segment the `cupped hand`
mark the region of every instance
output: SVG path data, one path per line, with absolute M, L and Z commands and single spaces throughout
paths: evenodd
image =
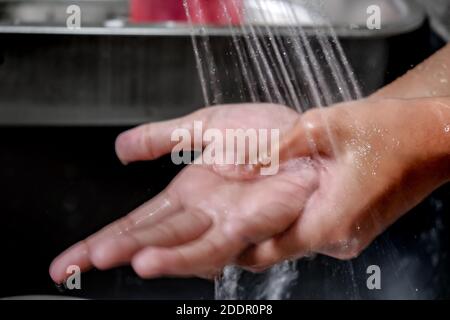
M 77 265 L 84 271 L 94 267 L 102 270 L 129 263 L 141 277 L 148 278 L 167 275 L 211 277 L 218 273 L 227 264 L 231 263 L 247 248 L 284 231 L 298 218 L 306 202 L 317 186 L 317 175 L 313 162 L 306 158 L 291 160 L 282 165 L 277 175 L 247 179 L 231 179 L 216 167 L 193 164 L 186 167 L 162 193 L 124 217 L 70 248 L 54 260 L 49 270 L 54 282 L 61 283 L 67 277 L 66 268 L 71 265 Z M 272 105 L 240 105 L 207 108 L 180 119 L 165 122 L 148 124 L 131 130 L 118 137 L 116 147 L 118 156 L 123 163 L 154 159 L 171 152 L 175 142 L 171 141 L 171 135 L 176 128 L 183 128 L 193 131 L 193 121 L 201 121 L 205 129 L 214 128 L 222 131 L 235 128 L 279 129 L 282 137 L 296 125 L 299 114 L 285 107 Z
M 450 178 L 450 163 L 449 159 L 450 137 L 448 128 L 450 121 L 450 102 L 449 98 L 427 99 L 371 99 L 337 105 L 329 108 L 311 110 L 302 116 L 296 126 L 283 141 L 280 148 L 281 159 L 293 159 L 311 155 L 317 170 L 319 186 L 310 197 L 293 225 L 285 232 L 248 249 L 237 259 L 242 266 L 257 270 L 266 268 L 277 262 L 310 254 L 318 253 L 341 259 L 350 259 L 357 256 L 379 234 L 438 187 Z M 311 154 L 311 143 L 315 150 Z

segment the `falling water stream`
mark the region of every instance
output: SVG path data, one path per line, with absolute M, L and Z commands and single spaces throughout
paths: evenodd
M 301 113 L 312 107 L 320 107 L 343 101 L 353 100 L 362 96 L 355 76 L 333 29 L 316 10 L 319 2 L 287 0 L 255 0 L 244 2 L 240 0 L 219 0 L 221 7 L 222 20 L 227 22 L 223 28 L 227 28 L 229 32 L 227 52 L 220 52 L 231 57 L 226 67 L 232 66 L 238 71 L 234 73 L 234 85 L 242 85 L 238 88 L 239 96 L 231 102 L 267 102 L 288 105 Z M 192 32 L 192 41 L 203 92 L 205 104 L 210 105 L 227 103 L 226 80 L 220 75 L 229 71 L 221 69 L 214 51 L 214 42 L 209 34 L 210 28 L 204 24 L 193 24 L 192 21 L 203 21 L 206 14 L 200 0 L 184 0 L 184 4 Z M 217 299 L 236 299 L 252 297 L 258 299 L 280 299 L 289 297 L 289 289 L 298 277 L 295 262 L 287 261 L 275 266 L 261 276 L 253 294 L 246 293 L 246 286 L 240 284 L 245 278 L 245 272 L 237 267 L 231 266 L 226 267 L 220 279 L 216 280 L 215 294 Z M 321 28 L 304 28 L 305 10 L 307 10 L 309 22 L 321 24 Z M 232 23 L 232 13 L 240 12 L 245 21 L 238 25 Z
M 311 108 L 320 108 L 339 102 L 362 98 L 361 91 L 350 64 L 332 27 L 321 13 L 322 1 L 294 0 L 219 0 L 221 7 L 221 21 L 225 21 L 221 28 L 228 31 L 226 36 L 214 34 L 213 29 L 206 24 L 193 23 L 193 21 L 203 21 L 206 14 L 202 6 L 203 0 L 183 0 L 192 32 L 192 41 L 203 92 L 204 100 L 206 105 L 243 102 L 266 102 L 287 105 L 302 113 Z M 215 294 L 217 299 L 280 299 L 289 298 L 290 288 L 299 276 L 295 262 L 287 261 L 273 267 L 263 274 L 253 275 L 233 266 L 226 267 L 221 277 L 215 281 Z M 347 274 L 353 284 L 351 297 L 357 299 L 358 294 L 352 262 L 346 262 Z M 239 24 L 234 23 L 232 17 L 236 12 L 240 13 L 243 21 Z M 333 143 L 333 136 L 328 137 Z

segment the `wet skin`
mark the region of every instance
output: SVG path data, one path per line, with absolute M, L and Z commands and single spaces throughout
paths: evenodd
M 70 248 L 54 260 L 50 267 L 50 275 L 54 281 L 59 283 L 65 280 L 67 265 L 78 265 L 85 271 L 93 267 L 106 269 L 125 264 L 131 264 L 140 277 L 149 278 L 166 275 L 212 277 L 228 264 L 234 263 L 253 270 L 260 270 L 280 261 L 317 253 L 347 260 L 358 255 L 373 239 L 450 177 L 450 89 L 442 79 L 450 78 L 450 74 L 441 67 L 439 77 L 427 76 L 434 70 L 450 59 L 450 49 L 446 48 L 417 69 L 368 99 L 310 111 L 301 115 L 283 106 L 271 105 L 241 105 L 207 108 L 182 118 L 166 122 L 149 124 L 131 130 L 118 137 L 116 147 L 118 157 L 125 163 L 155 159 L 170 152 L 175 144 L 170 138 L 174 129 L 181 127 L 192 130 L 194 121 L 203 121 L 205 128 L 252 128 L 279 129 L 281 138 L 280 152 L 282 163 L 279 172 L 273 176 L 261 177 L 257 166 L 241 175 L 241 170 L 219 170 L 214 166 L 188 165 L 162 193 L 123 218 Z M 409 88 L 414 88 L 417 95 L 411 95 Z M 426 76 L 427 81 L 418 81 L 422 76 Z

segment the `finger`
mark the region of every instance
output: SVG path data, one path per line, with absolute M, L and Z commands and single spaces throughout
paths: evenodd
M 235 217 L 231 220 L 226 222 L 224 226 L 225 233 L 234 238 L 240 239 L 244 242 L 251 244 L 258 243 L 274 236 L 285 230 L 295 221 L 299 214 L 300 209 L 295 210 L 288 205 L 283 208 L 274 203 L 270 203 L 265 206 L 256 213 L 248 216 Z
M 300 258 L 309 254 L 310 252 L 310 247 L 307 243 L 306 240 L 299 236 L 295 227 L 293 226 L 283 234 L 259 244 L 248 248 L 240 255 L 236 261 L 237 264 L 245 268 L 252 270 L 263 270 L 282 261 Z
M 300 215 L 311 195 L 316 189 L 318 185 L 316 170 L 306 163 L 301 166 L 298 163 L 295 167 L 295 175 L 288 168 L 277 175 L 264 180 L 253 182 L 253 188 L 249 191 L 260 201 L 246 203 L 244 211 L 232 218 L 224 222 L 225 233 L 232 237 L 236 237 L 253 244 L 258 243 L 286 231 L 297 219 Z M 276 185 L 277 192 L 284 195 L 282 200 L 267 196 L 267 191 L 274 187 Z
M 114 235 L 97 242 L 90 247 L 90 257 L 94 265 L 98 268 L 103 270 L 129 263 L 133 255 L 140 250 L 147 246 L 170 247 L 180 245 L 195 240 L 205 232 L 211 225 L 211 220 L 206 214 L 185 212 L 173 216 L 152 227 L 137 228 L 129 232 L 124 233 L 117 236 Z
M 137 274 L 143 278 L 152 278 L 162 276 L 190 276 L 215 274 L 231 261 L 235 254 L 243 250 L 247 244 L 228 238 L 220 229 L 215 228 L 203 237 L 189 244 L 171 248 L 152 247 L 146 248 L 136 254 L 133 258 L 132 265 Z
M 127 131 L 118 136 L 116 143 L 116 152 L 121 162 L 125 164 L 136 161 L 153 160 L 171 152 L 174 147 L 180 142 L 171 140 L 173 132 L 177 129 L 184 129 L 188 130 L 192 137 L 194 134 L 194 121 L 201 121 L 204 128 L 208 126 L 208 120 L 213 112 L 215 112 L 215 108 L 205 108 L 198 111 L 177 119 L 167 121 L 145 124 Z
M 314 110 L 303 114 L 295 124 L 282 139 L 278 144 L 274 144 L 274 148 L 270 150 L 270 154 L 260 156 L 258 163 L 255 170 L 259 171 L 262 167 L 266 167 L 272 164 L 271 162 L 273 158 L 277 159 L 281 164 L 291 159 L 305 157 L 317 157 L 317 156 L 330 154 L 332 150 L 332 144 L 327 127 L 326 113 L 322 110 Z
M 124 217 L 108 225 L 96 233 L 87 238 L 86 241 L 89 245 L 93 245 L 102 239 L 113 235 L 117 236 L 131 231 L 137 228 L 149 227 L 155 225 L 165 219 L 181 211 L 182 207 L 176 194 L 175 194 L 166 190 L 140 206 Z
M 220 164 L 215 164 L 210 166 L 210 167 L 214 172 L 227 179 L 234 180 L 243 181 L 247 181 L 252 180 L 260 176 L 259 173 L 259 167 L 252 165 Z
M 286 136 L 281 142 L 279 148 L 279 156 L 281 161 L 285 161 L 294 158 L 309 156 L 316 154 L 318 151 L 317 142 L 315 138 L 312 133 L 314 129 L 311 123 L 300 120 L 289 132 Z
M 315 109 L 304 113 L 289 132 L 283 139 L 280 144 L 280 160 L 288 160 L 292 158 L 304 157 L 318 155 L 329 154 L 332 150 L 332 135 L 330 131 L 334 122 L 329 118 L 329 114 L 326 109 Z
M 78 266 L 82 272 L 88 271 L 92 266 L 89 255 L 88 247 L 84 241 L 82 241 L 69 248 L 54 259 L 49 268 L 49 273 L 52 279 L 55 283 L 60 284 L 64 282 L 65 280 L 71 273 L 68 272 L 68 267 L 74 265 Z
M 71 265 L 78 265 L 82 271 L 86 271 L 90 269 L 94 266 L 91 260 L 90 253 L 90 248 L 98 242 L 112 235 L 118 235 L 138 227 L 154 225 L 163 219 L 181 210 L 181 206 L 177 197 L 168 191 L 165 191 L 154 198 L 136 209 L 127 216 L 116 221 L 84 240 L 78 243 L 66 250 L 52 261 L 49 272 L 53 280 L 58 283 L 64 282 L 68 275 L 66 272 L 67 267 Z

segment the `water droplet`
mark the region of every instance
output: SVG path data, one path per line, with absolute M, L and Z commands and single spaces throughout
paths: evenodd
M 440 83 L 445 84 L 449 83 L 447 82 L 449 81 L 445 78 L 441 78 L 440 81 Z
M 65 283 L 55 283 L 55 286 L 60 293 L 64 293 L 66 290 L 66 288 Z
M 444 128 L 444 132 L 446 133 L 450 133 L 450 124 L 447 124 Z

